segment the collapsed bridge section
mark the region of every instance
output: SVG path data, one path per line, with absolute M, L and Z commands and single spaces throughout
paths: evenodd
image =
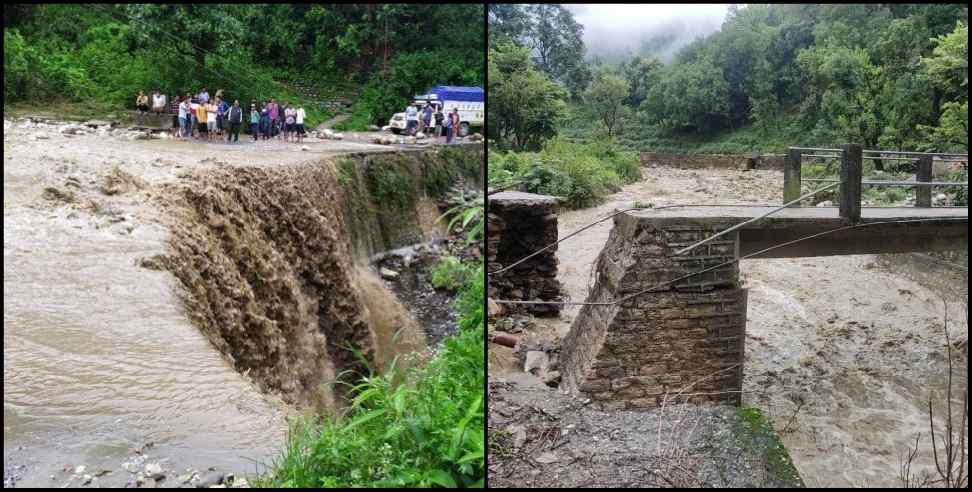
M 678 396 L 679 401 L 738 403 L 741 399 L 747 292 L 739 286 L 738 259 L 891 253 L 968 249 L 967 208 L 894 208 L 864 209 L 860 223 L 849 226 L 835 208 L 793 208 L 691 247 L 732 226 L 767 213 L 772 207 L 728 207 L 675 207 L 662 210 L 629 211 L 616 215 L 610 238 L 596 261 L 596 284 L 563 343 L 562 370 L 565 389 L 589 399 L 603 409 L 652 408 L 662 405 L 666 398 Z

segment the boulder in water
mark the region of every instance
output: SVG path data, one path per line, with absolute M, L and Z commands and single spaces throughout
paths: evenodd
M 393 270 L 386 268 L 382 267 L 380 270 L 381 277 L 388 280 L 394 280 L 399 277 L 399 273 Z
M 82 126 L 78 125 L 67 125 L 60 128 L 60 132 L 64 134 L 77 135 L 82 135 L 86 134 L 86 128 Z

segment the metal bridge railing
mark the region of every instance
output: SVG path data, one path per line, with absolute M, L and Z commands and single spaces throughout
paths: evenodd
M 784 167 L 784 191 L 783 202 L 797 208 L 803 181 L 814 182 L 840 182 L 840 197 L 839 206 L 840 216 L 853 222 L 859 221 L 861 214 L 861 196 L 863 186 L 903 186 L 916 188 L 916 207 L 930 208 L 932 205 L 931 194 L 933 186 L 968 186 L 967 182 L 936 182 L 932 180 L 933 162 L 937 156 L 939 161 L 950 162 L 967 162 L 968 154 L 907 152 L 874 150 L 864 150 L 860 144 L 846 144 L 836 149 L 789 147 L 786 155 Z M 875 160 L 917 161 L 916 181 L 896 181 L 862 177 L 863 163 L 864 159 Z M 840 179 L 801 179 L 802 157 L 839 159 L 840 163 Z

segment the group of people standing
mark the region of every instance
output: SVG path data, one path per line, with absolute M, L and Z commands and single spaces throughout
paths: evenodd
M 442 113 L 442 105 L 428 102 L 420 112 L 415 103 L 410 104 L 406 111 L 406 131 L 408 135 L 413 136 L 418 132 L 422 132 L 431 137 L 446 136 L 446 143 L 452 143 L 460 125 L 460 119 L 457 107 L 447 114 Z
M 176 138 L 197 138 L 202 140 L 213 141 L 225 139 L 231 142 L 238 142 L 240 130 L 244 119 L 244 111 L 238 100 L 234 100 L 232 106 L 223 96 L 223 89 L 219 89 L 211 99 L 207 89 L 203 88 L 199 93 L 194 96 L 189 92 L 181 100 L 177 95 L 173 104 L 175 110 L 177 127 Z
M 212 98 L 205 87 L 197 94 L 186 93 L 184 97 L 174 96 L 167 109 L 167 97 L 156 89 L 151 99 L 140 90 L 136 98 L 136 109 L 144 113 L 149 111 L 151 101 L 151 111 L 160 114 L 167 112 L 172 112 L 176 138 L 213 141 L 225 139 L 230 142 L 238 142 L 240 130 L 246 123 L 245 110 L 236 99 L 231 105 L 223 96 L 223 89 L 218 90 Z M 249 121 L 252 140 L 257 140 L 262 136 L 265 140 L 274 137 L 302 144 L 304 133 L 304 120 L 306 113 L 302 105 L 279 104 L 273 99 L 269 99 L 258 109 L 256 100 L 251 102 Z
M 251 102 L 250 113 L 250 129 L 253 140 L 259 140 L 261 136 L 265 141 L 273 137 L 279 137 L 286 141 L 301 143 L 306 132 L 304 126 L 304 120 L 307 115 L 301 103 L 295 106 L 288 103 L 281 105 L 272 98 L 264 101 L 263 105 L 258 107 L 256 100 Z

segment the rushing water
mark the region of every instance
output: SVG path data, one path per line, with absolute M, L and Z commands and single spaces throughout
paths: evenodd
M 285 426 L 281 418 L 267 418 L 280 413 L 247 381 L 224 361 L 179 311 L 169 274 L 140 268 L 135 259 L 161 251 L 164 232 L 149 225 L 137 226 L 128 235 L 115 228 L 95 229 L 74 219 L 48 217 L 49 212 L 23 209 L 4 216 L 4 454 L 20 445 L 31 459 L 45 460 L 32 454 L 32 447 L 39 447 L 36 453 L 95 458 L 112 449 L 119 460 L 132 448 L 153 441 L 160 454 L 172 456 L 175 464 L 181 451 L 190 449 L 192 462 L 184 466 L 239 468 L 241 455 L 264 460 L 281 441 Z

